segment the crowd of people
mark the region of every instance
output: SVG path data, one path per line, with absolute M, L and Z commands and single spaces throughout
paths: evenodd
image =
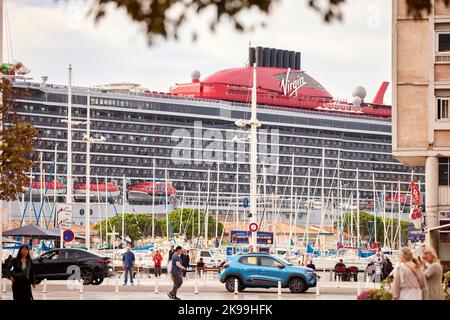
M 428 246 L 424 249 L 422 257 L 414 257 L 413 252 L 408 248 L 401 248 L 399 255 L 399 264 L 396 266 L 391 274 L 393 276 L 392 291 L 393 298 L 396 300 L 444 300 L 444 294 L 442 285 L 443 269 L 435 250 L 432 246 Z
M 391 289 L 393 299 L 398 300 L 444 300 L 444 294 L 442 284 L 443 270 L 437 254 L 434 248 L 426 245 L 420 257 L 415 257 L 412 250 L 406 247 L 399 250 L 399 262 L 394 266 L 388 257 L 378 250 L 368 267 L 373 272 L 368 275 L 378 282 L 388 278 L 392 280 Z M 33 300 L 32 289 L 36 283 L 34 269 L 28 246 L 22 244 L 15 259 L 11 255 L 5 263 L 5 276 L 12 281 L 13 300 Z M 180 246 L 171 246 L 168 255 L 167 271 L 173 283 L 172 290 L 167 294 L 171 300 L 181 300 L 176 294 L 183 283 L 187 271 L 191 266 L 189 253 Z M 133 274 L 136 258 L 130 247 L 128 247 L 122 257 L 124 272 L 124 285 L 127 285 L 129 276 L 130 283 L 134 286 Z M 341 258 L 334 268 L 337 277 L 347 276 L 346 280 L 350 280 L 350 274 L 355 274 L 351 267 L 347 268 Z M 164 258 L 160 250 L 156 250 L 153 255 L 155 277 L 161 277 L 162 273 L 161 265 Z M 206 266 L 201 257 L 194 266 L 199 275 Z M 316 270 L 313 261 L 309 261 L 307 267 Z M 356 271 L 355 282 L 357 279 L 357 269 Z
M 369 264 L 367 270 L 369 275 L 376 283 L 386 279 L 392 280 L 391 287 L 391 292 L 394 300 L 444 300 L 443 281 L 443 269 L 436 252 L 434 248 L 430 246 L 426 246 L 421 257 L 414 257 L 413 251 L 409 248 L 405 247 L 400 249 L 398 263 L 394 266 L 388 257 L 386 257 L 379 248 L 373 259 Z M 341 258 L 336 264 L 334 269 L 336 278 L 344 279 L 348 280 L 349 268 L 348 269 Z M 311 260 L 307 267 L 315 270 L 315 266 Z

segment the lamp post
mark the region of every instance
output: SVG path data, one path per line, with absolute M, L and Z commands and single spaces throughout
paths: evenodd
M 250 142 L 250 215 L 251 213 L 250 224 L 257 224 L 257 153 L 257 148 L 258 144 L 257 137 L 257 130 L 261 125 L 257 118 L 257 68 L 255 63 L 253 69 L 253 83 L 252 90 L 251 113 L 251 120 L 238 120 L 235 122 L 236 126 L 243 128 L 249 125 L 251 129 L 250 135 L 246 138 L 242 139 L 235 137 L 232 142 Z M 252 232 L 250 244 L 255 251 L 257 247 L 257 232 Z

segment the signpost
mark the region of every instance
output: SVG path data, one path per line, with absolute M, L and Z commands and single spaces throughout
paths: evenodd
M 71 230 L 65 230 L 63 233 L 63 238 L 64 242 L 72 242 L 74 240 L 75 236 L 73 231 Z
M 252 232 L 257 232 L 259 228 L 258 224 L 256 223 L 251 223 L 249 226 L 249 231 Z
M 64 231 L 66 230 L 70 230 L 72 227 L 72 204 L 57 203 L 56 207 L 57 223 L 57 227 L 60 228 L 61 232 L 61 241 L 60 245 L 62 249 L 63 246 L 63 242 L 65 242 L 64 235 Z

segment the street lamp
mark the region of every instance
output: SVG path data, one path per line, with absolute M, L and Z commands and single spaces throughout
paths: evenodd
M 261 127 L 261 122 L 258 121 L 257 116 L 257 69 L 256 64 L 253 67 L 253 85 L 252 89 L 251 112 L 251 116 L 250 120 L 237 120 L 235 123 L 236 127 L 243 128 L 250 125 L 251 130 L 250 134 L 245 138 L 234 137 L 232 142 L 246 142 L 250 143 L 250 214 L 251 212 L 250 224 L 257 224 L 257 153 L 257 147 L 258 143 L 257 138 L 257 129 Z M 257 247 L 257 232 L 252 232 L 251 245 L 255 251 Z

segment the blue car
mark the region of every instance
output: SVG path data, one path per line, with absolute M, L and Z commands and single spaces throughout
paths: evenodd
M 306 292 L 309 288 L 317 286 L 317 276 L 315 271 L 311 269 L 293 265 L 281 258 L 270 254 L 248 253 L 250 254 L 233 255 L 223 266 L 224 270 L 221 272 L 220 281 L 225 284 L 226 289 L 230 292 L 234 292 L 236 280 L 238 285 L 238 291 L 242 291 L 246 288 L 273 288 L 278 287 L 278 282 L 281 282 L 281 288 L 289 288 L 292 293 L 301 293 Z

